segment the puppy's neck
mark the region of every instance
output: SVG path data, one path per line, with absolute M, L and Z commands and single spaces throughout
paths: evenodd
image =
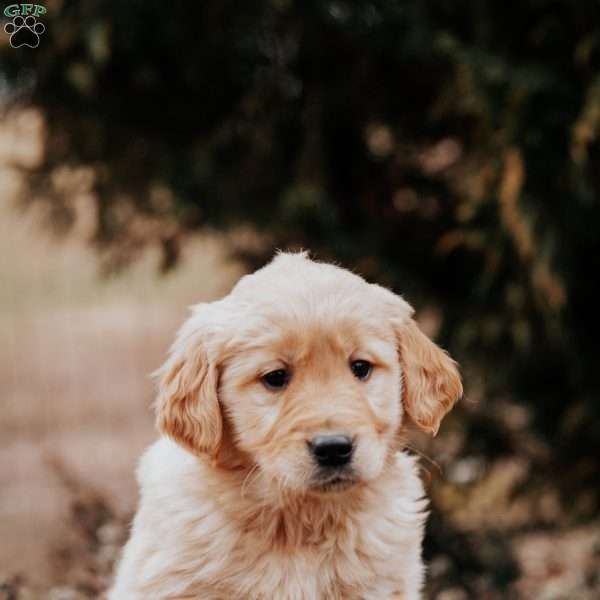
M 272 481 L 268 482 L 255 466 L 251 469 L 228 471 L 218 469 L 213 471 L 214 483 L 220 489 L 215 491 L 222 500 L 222 508 L 245 536 L 255 537 L 261 547 L 281 551 L 291 551 L 323 545 L 339 543 L 341 539 L 350 535 L 355 516 L 366 509 L 374 493 L 362 484 L 343 492 L 315 495 L 288 490 L 274 486 Z

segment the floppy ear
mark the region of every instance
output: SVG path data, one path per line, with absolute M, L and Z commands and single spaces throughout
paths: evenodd
M 223 426 L 221 412 L 217 395 L 217 375 L 215 365 L 210 364 L 204 347 L 198 339 L 178 339 L 173 347 L 172 354 L 166 362 L 156 373 L 160 377 L 158 397 L 156 403 L 156 421 L 158 429 L 192 452 L 198 454 L 207 454 L 213 458 L 217 455 L 221 443 Z
M 403 373 L 403 382 L 402 399 L 404 408 L 413 421 L 423 430 L 434 435 L 437 434 L 442 419 L 462 395 L 463 390 L 460 376 L 456 364 L 447 353 L 430 340 L 419 328 L 414 320 L 408 317 L 398 329 L 400 359 Z

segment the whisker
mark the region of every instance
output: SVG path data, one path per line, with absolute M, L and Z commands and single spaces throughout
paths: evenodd
M 423 459 L 435 468 L 440 476 L 444 475 L 443 474 L 443 468 L 439 464 L 439 463 L 427 455 L 423 452 L 412 446 L 408 443 L 405 443 L 404 446 L 407 449 L 413 452 Z
M 241 488 L 241 494 L 242 498 L 245 498 L 245 493 L 250 484 L 254 482 L 251 479 L 253 475 L 256 475 L 255 480 L 258 476 L 258 472 L 259 466 L 257 462 L 250 470 L 243 480 Z

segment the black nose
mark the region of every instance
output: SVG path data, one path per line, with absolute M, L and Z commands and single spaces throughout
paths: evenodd
M 335 434 L 333 435 L 321 435 L 315 436 L 309 444 L 310 449 L 318 464 L 323 467 L 334 467 L 343 466 L 349 463 L 351 459 L 353 451 L 353 444 L 351 439 L 348 435 Z

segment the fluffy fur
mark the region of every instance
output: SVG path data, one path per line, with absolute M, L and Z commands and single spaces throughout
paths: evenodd
M 156 405 L 158 429 L 165 435 L 144 454 L 137 473 L 141 491 L 140 506 L 108 600 L 155 600 L 185 598 L 200 600 L 371 600 L 419 598 L 423 577 L 421 550 L 426 505 L 415 459 L 402 451 L 400 431 L 408 418 L 428 432 L 436 434 L 441 420 L 463 391 L 455 363 L 421 332 L 412 318 L 413 310 L 402 298 L 341 268 L 312 261 L 304 254 L 279 254 L 267 267 L 241 279 L 229 295 L 218 302 L 198 305 L 180 331 L 164 366 L 159 370 L 160 386 Z M 307 446 L 316 434 L 342 432 L 352 437 L 355 447 L 351 465 L 334 484 L 324 480 Z M 268 389 L 262 378 L 267 372 L 286 368 L 292 377 L 283 389 Z M 374 365 L 368 379 L 357 379 L 349 365 L 358 359 Z

